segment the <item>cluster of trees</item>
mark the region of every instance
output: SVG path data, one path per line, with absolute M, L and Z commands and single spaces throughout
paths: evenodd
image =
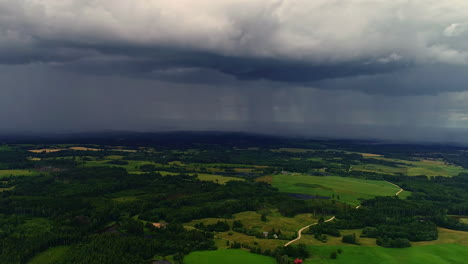
M 117 167 L 81 167 L 32 177 L 24 177 L 11 180 L 16 187 L 12 190 L 3 192 L 0 199 L 1 239 L 0 263 L 24 263 L 31 257 L 50 247 L 61 245 L 72 245 L 72 250 L 67 259 L 68 263 L 140 263 L 150 256 L 179 254 L 178 258 L 194 250 L 214 249 L 213 235 L 211 231 L 226 231 L 231 228 L 227 222 L 221 221 L 212 225 L 199 225 L 197 229 L 187 230 L 177 224 L 207 217 L 220 217 L 229 218 L 236 213 L 268 207 L 277 208 L 285 215 L 293 215 L 300 212 L 339 210 L 328 201 L 299 201 L 278 191 L 265 183 L 245 182 L 229 182 L 224 185 L 198 180 L 192 176 L 183 174 L 165 177 L 158 173 L 136 174 L 129 175 L 125 169 Z M 46 219 L 51 225 L 36 229 L 34 233 L 19 234 L 22 225 L 27 225 L 27 219 Z M 156 228 L 149 224 L 144 226 L 143 221 L 156 222 L 164 220 L 170 223 L 167 228 Z M 232 230 L 243 231 L 245 226 L 239 221 L 233 221 Z M 127 196 L 136 197 L 127 201 L 114 199 Z M 104 228 L 111 222 L 117 223 L 114 229 Z M 265 252 L 255 248 L 256 252 Z
M 426 217 L 439 226 L 459 230 L 468 231 L 468 225 L 461 222 L 457 219 L 446 215 L 468 215 L 468 174 L 463 173 L 454 177 L 433 177 L 429 178 L 425 176 L 408 177 L 403 175 L 393 177 L 392 181 L 399 185 L 404 189 L 412 192 L 411 196 L 406 199 L 418 204 L 432 213 Z
M 323 224 L 331 228 L 342 229 L 353 229 L 364 228 L 362 236 L 370 237 L 380 239 L 405 239 L 411 241 L 426 241 L 438 239 L 437 225 L 430 220 L 433 215 L 442 212 L 432 211 L 428 208 L 414 202 L 402 200 L 397 197 L 376 197 L 376 198 L 364 201 L 361 208 L 357 210 L 351 208 L 340 212 L 337 216 L 337 220 Z M 382 243 L 388 246 L 393 243 Z
M 203 223 L 196 223 L 194 227 L 198 229 L 207 231 L 212 232 L 223 232 L 231 230 L 230 225 L 226 222 L 228 221 L 218 221 L 214 224 L 210 224 L 206 225 Z
M 361 243 L 359 243 L 357 238 L 355 234 L 355 233 L 351 234 L 348 234 L 343 236 L 342 238 L 342 242 L 345 243 L 351 244 L 355 244 L 359 245 Z
M 327 225 L 324 221 L 323 217 L 321 217 L 316 225 L 311 225 L 306 233 L 309 234 L 314 235 L 314 238 L 318 240 L 323 242 L 327 242 L 327 236 L 325 235 L 328 235 L 336 237 L 340 237 L 341 235 L 339 230 L 335 228 L 331 225 Z

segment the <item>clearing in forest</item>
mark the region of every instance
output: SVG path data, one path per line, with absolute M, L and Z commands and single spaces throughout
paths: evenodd
M 380 160 L 390 162 L 395 162 L 400 164 L 397 166 L 387 166 L 382 164 L 368 163 L 361 164 L 357 165 L 353 165 L 352 168 L 355 171 L 360 171 L 373 172 L 385 174 L 393 174 L 402 173 L 408 176 L 416 176 L 423 175 L 431 177 L 436 176 L 452 177 L 457 175 L 460 173 L 468 171 L 462 167 L 457 165 L 449 164 L 441 160 L 430 159 L 408 160 L 399 159 L 387 158 L 376 156 L 368 156 L 362 155 L 369 159 Z
M 28 262 L 28 264 L 52 264 L 63 260 L 70 250 L 70 246 L 59 246 L 57 247 L 52 247 L 37 255 Z
M 184 258 L 184 263 L 189 264 L 216 264 L 220 263 L 227 264 L 236 264 L 240 263 L 245 264 L 274 264 L 277 262 L 274 258 L 256 254 L 251 253 L 247 251 L 239 249 L 220 249 L 222 250 L 208 251 L 203 251 L 193 252 L 188 255 Z
M 371 199 L 376 196 L 393 196 L 401 189 L 385 181 L 369 180 L 359 179 L 346 177 L 330 176 L 311 176 L 302 174 L 280 175 L 274 175 L 272 185 L 277 188 L 282 192 L 296 194 L 304 194 L 312 196 L 328 197 L 355 206 L 360 204 L 362 199 Z M 398 196 L 405 197 L 410 194 L 406 191 L 404 191 Z
M 356 246 L 328 246 L 324 245 L 318 246 L 309 246 L 308 248 L 313 255 L 312 258 L 304 262 L 306 264 L 326 264 L 330 263 L 337 264 L 359 264 L 363 263 L 370 264 L 379 264 L 383 263 L 390 264 L 398 263 L 413 264 L 427 263 L 436 264 L 446 264 L 465 263 L 468 258 L 468 247 L 455 244 L 440 244 L 442 245 L 419 246 L 398 249 L 392 248 Z M 339 248 L 343 252 L 338 255 L 337 259 L 333 260 L 329 257 L 332 252 L 336 252 Z
M 17 169 L 19 170 L 0 170 L 0 177 L 18 176 L 31 176 L 38 175 L 38 172 L 29 170 L 23 170 Z

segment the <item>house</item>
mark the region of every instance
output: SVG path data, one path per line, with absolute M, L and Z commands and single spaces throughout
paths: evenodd
M 160 223 L 152 223 L 153 226 L 157 228 L 162 228 L 167 226 L 167 223 L 162 223 L 158 222 Z
M 295 259 L 294 262 L 294 264 L 302 264 L 303 262 L 303 260 L 301 259 Z

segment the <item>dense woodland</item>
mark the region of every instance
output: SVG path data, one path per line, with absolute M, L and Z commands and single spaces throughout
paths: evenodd
M 348 151 L 376 153 L 394 158 L 413 160 L 421 157 L 442 159 L 449 164 L 456 164 L 468 169 L 468 156 L 462 147 L 435 146 L 376 145 L 363 142 L 295 140 L 243 135 L 164 134 L 159 137 L 147 135 L 103 138 L 99 137 L 51 139 L 4 139 L 6 148 L 0 151 L 0 170 L 25 170 L 37 172 L 35 176 L 5 176 L 1 179 L 0 216 L 0 263 L 27 263 L 32 257 L 49 248 L 61 245 L 71 245 L 71 251 L 61 263 L 144 263 L 156 257 L 171 256 L 175 262 L 181 263 L 184 255 L 194 251 L 215 249 L 214 233 L 228 230 L 262 238 L 262 233 L 253 233 L 238 222 L 231 225 L 224 221 L 211 225 L 199 225 L 192 229 L 185 228 L 183 224 L 193 220 L 211 217 L 232 219 L 233 214 L 248 211 L 259 211 L 266 208 L 278 210 L 285 217 L 312 212 L 317 215 L 336 215 L 336 220 L 326 223 L 322 221 L 306 231 L 324 242 L 328 236 L 339 236 L 342 229 L 363 229 L 363 236 L 375 238 L 378 245 L 385 247 L 409 247 L 413 241 L 426 241 L 438 239 L 437 226 L 466 231 L 468 226 L 449 215 L 468 215 L 468 174 L 464 173 L 454 177 L 434 177 L 354 171 L 349 167 L 365 163 L 393 167 L 402 166 L 399 162 L 365 157 Z M 259 177 L 287 171 L 325 177 L 332 175 L 365 179 L 385 179 L 413 193 L 406 200 L 395 197 L 378 197 L 364 201 L 358 210 L 333 199 L 317 199 L 301 200 L 279 191 L 266 183 L 254 181 Z M 253 252 L 273 256 L 281 263 L 286 263 L 289 257 L 307 258 L 309 254 L 302 245 L 275 249 L 249 248 Z M 63 151 L 32 153 L 27 150 L 46 148 L 67 143 L 101 148 L 101 151 L 79 151 L 67 149 Z M 246 181 L 230 181 L 224 184 L 196 179 L 197 173 L 208 173 L 214 169 L 220 170 L 217 174 L 241 178 Z M 293 152 L 276 150 L 288 147 L 310 148 L 315 151 Z M 344 236 L 342 242 L 359 244 L 359 236 Z M 139 173 L 128 172 L 133 161 L 153 162 L 131 168 Z M 235 164 L 237 168 L 254 168 L 249 171 L 239 172 L 224 164 Z M 105 157 L 111 155 L 124 156 L 121 160 L 105 161 Z M 84 165 L 90 162 L 106 161 L 104 165 L 88 167 Z M 129 152 L 116 151 L 116 146 L 124 146 Z M 151 223 L 167 223 L 160 229 Z M 159 171 L 171 172 L 171 176 L 163 176 Z M 236 243 L 230 246 L 234 248 L 244 246 Z M 171 162 L 195 165 L 182 166 Z

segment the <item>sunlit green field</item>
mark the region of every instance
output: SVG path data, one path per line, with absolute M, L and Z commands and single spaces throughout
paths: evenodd
M 193 252 L 188 255 L 184 258 L 184 263 L 187 264 L 241 264 L 277 264 L 274 258 L 256 254 L 252 254 L 247 251 L 239 249 L 221 249 L 223 250 L 209 251 L 205 251 Z
M 165 165 L 155 163 L 150 161 L 146 161 L 126 160 L 128 161 L 128 165 L 123 165 L 109 164 L 108 162 L 116 159 L 117 156 L 111 156 L 112 159 L 96 160 L 91 161 L 87 161 L 84 166 L 88 167 L 99 166 L 112 166 L 125 168 L 129 173 L 140 172 L 139 168 L 143 165 L 150 165 L 163 166 Z
M 300 214 L 293 217 L 286 217 L 282 216 L 279 212 L 275 210 L 276 211 L 270 211 L 266 213 L 267 221 L 261 221 L 261 214 L 257 212 L 250 211 L 234 214 L 234 218 L 226 220 L 232 226 L 232 221 L 236 220 L 240 220 L 243 224 L 245 228 L 250 229 L 256 229 L 260 231 L 270 231 L 273 229 L 277 230 L 281 230 L 282 234 L 285 235 L 287 240 L 291 237 L 295 237 L 298 230 L 303 227 L 309 224 L 315 223 L 319 217 L 315 217 L 311 214 Z M 225 222 L 225 219 L 217 218 L 204 218 L 206 219 L 194 220 L 186 225 L 192 226 L 196 224 L 196 223 L 213 224 L 220 220 Z
M 404 163 L 396 167 L 393 167 L 375 164 L 367 164 L 353 165 L 353 170 L 382 173 L 385 174 L 389 174 L 402 173 L 408 176 L 412 176 L 425 175 L 430 177 L 437 176 L 452 177 L 457 175 L 462 172 L 467 172 L 467 170 L 459 166 L 447 164 L 442 161 L 438 160 L 422 160 L 414 161 L 395 159 L 386 158 L 380 157 L 371 157 L 369 158 L 384 160 L 393 162 Z
M 9 151 L 13 149 L 9 146 L 7 145 L 6 145 L 0 145 L 0 151 Z
M 205 174 L 198 174 L 198 179 L 204 181 L 210 181 L 215 182 L 220 184 L 224 184 L 229 181 L 244 181 L 244 179 L 232 177 L 223 176 L 219 175 Z
M 307 264 L 329 264 L 333 263 L 340 264 L 360 264 L 364 263 L 369 264 L 420 264 L 424 263 L 437 264 L 464 264 L 468 258 L 468 247 L 455 244 L 442 244 L 440 245 L 420 246 L 400 249 L 396 249 L 377 247 L 349 246 L 308 246 L 313 258 L 304 262 Z M 338 258 L 335 260 L 330 259 L 330 254 L 338 249 L 342 249 L 342 254 L 338 254 Z
M 70 247 L 68 246 L 58 246 L 60 247 L 56 247 L 50 248 L 43 252 L 37 255 L 32 259 L 27 263 L 29 264 L 52 264 L 63 259 L 66 254 L 70 251 Z
M 294 174 L 290 175 L 274 175 L 272 185 L 277 188 L 282 192 L 305 194 L 316 196 L 323 196 L 330 197 L 334 196 L 339 201 L 353 205 L 358 205 L 361 203 L 360 199 L 370 199 L 376 196 L 393 196 L 400 190 L 398 187 L 394 186 L 387 182 L 383 181 L 367 180 L 352 178 L 332 176 L 321 177 L 317 176 L 312 176 L 300 174 Z M 402 197 L 406 197 L 409 193 L 405 191 L 401 193 Z
M 26 170 L 0 170 L 0 177 L 18 176 L 31 176 L 38 175 L 39 173 L 34 171 Z

